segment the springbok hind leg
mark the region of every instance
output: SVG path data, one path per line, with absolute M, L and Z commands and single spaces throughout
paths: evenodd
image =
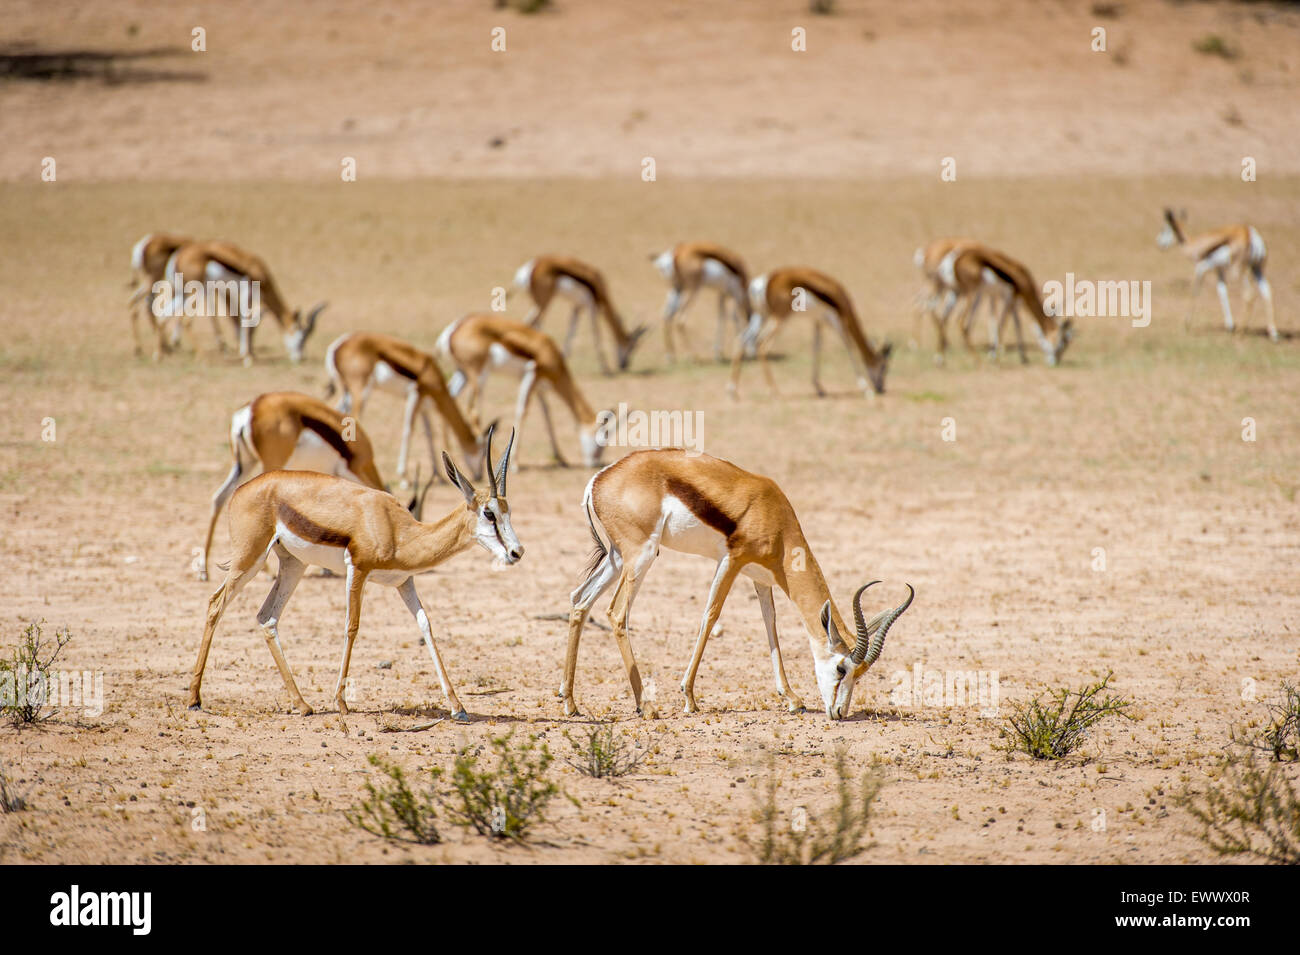
M 307 565 L 296 558 L 281 546 L 276 545 L 274 549 L 279 562 L 279 570 L 274 584 L 257 615 L 257 620 L 262 627 L 267 644 L 295 707 L 301 715 L 311 715 L 313 710 L 302 697 L 283 652 L 278 633 L 278 624 L 287 603 L 307 569 Z
M 591 609 L 594 604 L 620 573 L 621 561 L 618 551 L 611 546 L 592 572 L 572 593 L 567 647 L 563 674 L 558 694 L 563 698 L 563 715 L 571 717 L 580 715 L 574 696 L 574 688 L 578 649 L 582 631 Z
M 191 709 L 201 709 L 201 684 L 213 637 L 222 616 L 229 602 L 234 599 L 246 584 L 255 577 L 265 563 L 269 555 L 272 543 L 270 539 L 265 539 L 245 548 L 240 548 L 233 558 L 225 580 L 210 597 L 206 614 L 204 631 L 197 659 L 193 669 L 187 705 Z

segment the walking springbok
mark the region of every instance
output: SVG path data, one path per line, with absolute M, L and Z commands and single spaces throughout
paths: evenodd
M 728 321 L 734 325 L 733 337 L 744 332 L 747 322 L 748 310 L 747 293 L 749 279 L 743 260 L 736 254 L 717 244 L 699 241 L 682 243 L 652 257 L 655 268 L 671 284 L 663 310 L 665 339 L 669 362 L 676 362 L 674 327 L 687 353 L 691 351 L 683 314 L 701 288 L 707 287 L 718 292 L 718 312 L 714 351 L 714 359 L 721 362 L 725 358 L 723 347 Z M 728 304 L 734 305 L 729 319 Z
M 209 600 L 204 631 L 190 686 L 188 704 L 191 709 L 201 708 L 201 684 L 212 639 L 225 608 L 275 552 L 280 562 L 275 582 L 256 617 L 295 708 L 304 716 L 314 712 L 299 692 L 280 645 L 278 626 L 286 605 L 309 564 L 322 566 L 345 578 L 347 601 L 344 650 L 333 698 L 341 714 L 349 712 L 344 695 L 352 650 L 358 631 L 363 590 L 368 581 L 396 588 L 420 628 L 453 719 L 466 723 L 469 718 L 454 689 L 436 646 L 426 611 L 416 590 L 414 576 L 429 570 L 477 543 L 505 565 L 519 562 L 524 553 L 512 526 L 506 495 L 506 471 L 512 446 L 508 444 L 500 469 L 494 476 L 488 451 L 489 488 L 478 491 L 444 452 L 443 463 L 450 481 L 464 494 L 465 503 L 435 522 L 423 523 L 388 494 L 332 476 L 300 471 L 269 471 L 240 488 L 231 499 L 230 516 L 234 550 L 225 579 Z
M 458 367 L 448 386 L 453 397 L 468 385 L 467 408 L 472 419 L 478 421 L 478 404 L 492 369 L 503 369 L 518 374 L 521 379 L 515 411 L 514 431 L 519 436 L 532 398 L 536 396 L 545 421 L 555 461 L 562 466 L 568 466 L 559 447 L 545 395 L 548 390 L 567 406 L 577 425 L 584 464 L 589 467 L 598 467 L 604 447 L 600 440 L 600 418 L 578 387 L 558 346 L 545 333 L 512 319 L 490 314 L 469 314 L 449 325 L 439 336 L 436 347 Z M 520 468 L 517 455 L 514 468 Z
M 594 602 L 617 579 L 609 614 L 637 708 L 641 712 L 641 680 L 627 632 L 628 616 L 639 587 L 661 548 L 708 557 L 718 562 L 691 660 L 681 683 L 687 714 L 698 710 L 693 687 L 706 644 L 737 575 L 743 574 L 752 580 L 765 624 L 777 690 L 793 713 L 803 709 L 802 701 L 787 684 L 776 629 L 773 586 L 780 587 L 800 611 L 810 641 L 816 679 L 827 716 L 838 721 L 848 716 L 855 683 L 878 660 L 890 627 L 912 602 L 912 587 L 905 602 L 864 622 L 860 603 L 863 592 L 878 580 L 858 588 L 853 600 L 857 636 L 851 647 L 842 636 L 848 633 L 788 499 L 775 482 L 708 455 L 693 455 L 679 449 L 637 451 L 598 472 L 586 486 L 583 502 L 595 548 L 581 584 L 572 592 L 567 652 L 560 691 L 566 716 L 578 715 L 574 686 L 578 647 L 583 627 Z
M 1252 282 L 1265 302 L 1270 340 L 1279 341 L 1270 284 L 1263 274 L 1268 252 L 1261 234 L 1252 226 L 1241 223 L 1186 238 L 1172 210 L 1165 208 L 1164 213 L 1165 226 L 1156 239 L 1160 248 L 1167 249 L 1176 245 L 1194 262 L 1193 285 L 1184 327 L 1191 327 L 1197 297 L 1204 276 L 1213 269 L 1216 274 L 1216 284 L 1226 329 L 1231 333 L 1235 327 L 1230 307 L 1227 279 L 1241 277 L 1248 322 L 1254 303 Z
M 461 413 L 433 356 L 406 342 L 387 335 L 371 332 L 355 332 L 337 338 L 328 348 L 325 361 L 329 381 L 327 397 L 340 393 L 339 411 L 360 416 L 371 393 L 375 388 L 406 399 L 397 471 L 399 480 L 406 481 L 409 446 L 415 418 L 418 411 L 432 457 L 436 461 L 434 429 L 428 413 L 432 406 L 450 437 L 454 436 L 462 449 L 467 470 L 476 481 L 482 476 L 482 460 L 486 445 L 486 435 L 478 436 Z
M 208 558 L 219 514 L 239 486 L 251 479 L 258 471 L 287 470 L 310 470 L 341 477 L 380 491 L 386 490 L 375 464 L 371 442 L 357 421 L 346 418 L 319 398 L 294 392 L 264 393 L 232 414 L 229 436 L 233 464 L 225 481 L 212 497 L 211 514 L 198 572 L 200 582 L 208 579 Z M 409 506 L 418 519 L 421 496 L 417 493 Z
M 159 315 L 154 306 L 157 296 L 155 286 L 164 280 L 168 260 L 181 247 L 191 242 L 192 238 L 170 233 L 151 233 L 142 237 L 132 248 L 132 293 L 128 301 L 135 356 L 143 355 L 138 325 L 142 313 L 149 326 L 154 329 L 156 340 L 152 358 L 156 361 L 165 353 L 171 351 L 179 345 L 181 330 L 181 317 L 165 318 Z
M 1073 319 L 1058 320 L 1051 308 L 1045 305 L 1039 287 L 1026 267 L 1008 255 L 979 243 L 972 243 L 951 250 L 941 261 L 938 270 L 944 283 L 966 300 L 965 310 L 959 319 L 959 327 L 968 351 L 976 351 L 970 339 L 970 331 L 982 291 L 1001 299 L 1001 313 L 989 316 L 990 352 L 995 358 L 1001 354 L 1000 335 L 1008 319 L 1013 320 L 1021 363 L 1028 362 L 1017 304 L 1023 304 L 1033 320 L 1032 328 L 1049 366 L 1057 365 L 1074 336 Z M 940 321 L 940 356 L 948 344 L 942 328 L 947 319 L 950 307 Z
M 186 302 L 183 286 L 186 282 L 198 281 L 221 287 L 228 299 L 237 292 L 242 305 L 246 283 L 256 283 L 259 305 L 253 314 L 245 314 L 242 307 L 230 310 L 229 316 L 236 329 L 240 355 L 247 366 L 253 362 L 252 334 L 264 311 L 270 313 L 280 326 L 288 357 L 295 364 L 301 361 L 306 340 L 313 333 L 319 313 L 326 307 L 325 303 L 316 304 L 304 317 L 299 309 L 290 310 L 285 303 L 267 266 L 259 257 L 229 242 L 211 241 L 186 244 L 173 253 L 166 266 L 165 279 L 174 289 L 173 313 L 183 314 Z M 226 346 L 215 315 L 208 309 L 219 347 L 224 351 Z
M 814 311 L 812 381 L 818 397 L 827 395 L 820 382 L 821 322 L 825 322 L 840 335 L 858 373 L 858 385 L 866 395 L 884 393 L 884 381 L 892 346 L 888 341 L 879 349 L 874 348 L 864 335 L 853 305 L 843 286 L 833 278 L 808 267 L 778 268 L 752 281 L 749 288 L 750 301 L 753 308 L 749 326 L 743 338 L 755 343 L 757 357 L 772 393 L 778 394 L 777 385 L 766 359 L 767 353 L 786 320 L 795 312 Z M 734 349 L 728 390 L 734 397 L 738 392 L 742 355 L 741 343 Z
M 534 303 L 525 320 L 530 327 L 538 328 L 547 308 L 557 293 L 573 302 L 571 319 L 563 350 L 566 359 L 570 354 L 582 313 L 587 310 L 591 320 L 595 348 L 602 372 L 610 374 L 600 337 L 600 320 L 608 324 L 615 342 L 617 367 L 621 371 L 627 369 L 633 351 L 646 331 L 644 325 L 628 331 L 610 299 L 603 276 L 597 269 L 574 258 L 549 255 L 543 255 L 528 261 L 516 271 L 514 286 L 527 292 Z

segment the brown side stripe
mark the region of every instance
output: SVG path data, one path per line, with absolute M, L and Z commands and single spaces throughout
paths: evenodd
M 380 359 L 398 374 L 406 379 L 414 381 L 418 378 L 417 373 L 409 368 L 386 357 Z
M 335 428 L 329 423 L 304 414 L 301 418 L 303 426 L 315 433 L 328 444 L 350 465 L 353 459 L 354 455 L 349 443 L 345 441 Z
M 696 517 L 706 524 L 729 538 L 736 530 L 736 522 L 725 514 L 709 499 L 702 494 L 692 485 L 678 479 L 670 477 L 666 479 L 666 491 L 681 500 Z
M 310 543 L 329 546 L 345 547 L 351 542 L 349 537 L 323 527 L 281 502 L 277 508 L 277 519 L 294 535 Z

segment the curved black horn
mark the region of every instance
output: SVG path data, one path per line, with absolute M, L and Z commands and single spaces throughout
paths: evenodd
M 858 589 L 854 597 L 854 610 L 857 629 L 857 641 L 850 657 L 856 665 L 866 663 L 869 667 L 879 658 L 888 632 L 893 623 L 908 609 L 914 597 L 914 589 L 908 584 L 909 595 L 905 602 L 896 608 L 880 612 L 868 623 L 864 622 L 860 606 L 860 596 L 866 589 L 879 581 L 874 581 Z
M 494 479 L 494 486 L 498 497 L 504 498 L 506 495 L 506 485 L 507 475 L 513 443 L 516 433 L 513 428 L 505 451 Z
M 484 448 L 486 472 L 489 482 L 494 482 L 493 476 L 494 472 L 491 454 L 491 447 L 496 425 L 495 420 L 488 428 L 484 438 L 485 450 Z M 493 484 L 493 491 L 495 496 L 495 484 Z
M 328 302 L 322 302 L 314 306 L 308 313 L 304 325 L 303 337 L 304 341 L 313 331 L 319 314 L 326 308 Z

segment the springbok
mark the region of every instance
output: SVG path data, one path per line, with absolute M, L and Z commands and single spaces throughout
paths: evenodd
M 905 602 L 864 622 L 860 603 L 863 592 L 878 580 L 860 587 L 852 599 L 857 633 L 852 647 L 845 640 L 846 628 L 789 500 L 774 481 L 708 455 L 668 449 L 633 452 L 598 472 L 586 486 L 583 502 L 595 548 L 581 584 L 572 592 L 567 651 L 560 692 L 565 715 L 577 715 L 574 687 L 579 639 L 594 601 L 617 579 L 609 614 L 637 708 L 641 712 L 642 682 L 627 633 L 628 616 L 639 587 L 661 548 L 708 557 L 718 561 L 691 660 L 681 683 L 687 714 L 698 711 L 693 685 L 708 640 L 736 577 L 744 573 L 754 584 L 765 626 L 777 689 L 793 713 L 804 705 L 788 684 L 781 657 L 775 622 L 773 586 L 780 587 L 799 610 L 809 637 L 817 683 L 827 716 L 837 720 L 847 717 L 855 684 L 880 656 L 890 626 L 912 604 L 912 587 Z
M 164 278 L 174 291 L 173 312 L 179 316 L 186 307 L 185 282 L 200 282 L 224 289 L 223 296 L 229 298 L 237 294 L 242 305 L 250 283 L 255 283 L 260 304 L 253 314 L 245 314 L 242 307 L 230 310 L 229 316 L 237 329 L 240 355 L 246 365 L 253 362 L 252 331 L 259 324 L 263 312 L 270 313 L 280 326 L 286 351 L 293 364 L 301 361 L 306 340 L 313 332 L 320 312 L 326 307 L 325 303 L 316 304 L 304 317 L 300 310 L 290 310 L 285 303 L 267 266 L 259 257 L 229 242 L 213 241 L 191 243 L 176 250 L 167 262 Z M 217 317 L 208 310 L 220 348 L 225 351 L 225 341 L 218 328 Z
M 747 322 L 748 310 L 747 293 L 749 279 L 743 260 L 733 252 L 715 243 L 697 241 L 680 243 L 672 248 L 651 257 L 655 268 L 671 285 L 662 311 L 667 352 L 670 363 L 676 361 L 674 327 L 684 347 L 689 353 L 690 345 L 682 316 L 701 288 L 708 287 L 718 292 L 718 314 L 713 358 L 719 361 L 724 359 L 723 343 L 729 320 L 734 326 L 733 336 L 744 332 Z M 734 305 L 729 319 L 728 304 Z
M 1254 302 L 1252 282 L 1265 302 L 1270 340 L 1279 341 L 1270 284 L 1263 274 L 1268 252 L 1260 233 L 1251 225 L 1241 223 L 1186 238 L 1172 210 L 1165 208 L 1164 213 L 1165 226 L 1156 238 L 1160 248 L 1167 249 L 1176 245 L 1194 262 L 1193 284 L 1185 326 L 1191 325 L 1197 298 L 1204 276 L 1213 269 L 1216 274 L 1216 284 L 1226 330 L 1232 332 L 1235 328 L 1229 302 L 1227 279 L 1241 277 L 1248 322 Z
M 627 369 L 633 351 L 646 331 L 644 325 L 628 331 L 610 299 L 602 272 L 575 258 L 542 254 L 517 269 L 514 281 L 515 287 L 528 293 L 534 303 L 524 322 L 533 327 L 538 328 L 547 308 L 557 294 L 569 299 L 573 304 L 570 324 L 563 350 L 565 357 L 569 357 L 583 311 L 590 315 L 596 353 L 603 373 L 610 374 L 600 339 L 600 321 L 607 323 L 615 341 L 617 366 L 620 371 Z
M 294 392 L 265 393 L 236 410 L 231 419 L 229 438 L 233 463 L 225 481 L 212 497 L 210 518 L 198 572 L 198 580 L 208 580 L 208 558 L 219 514 L 239 486 L 246 482 L 260 470 L 312 470 L 344 478 L 377 490 L 386 490 L 375 464 L 371 442 L 357 421 L 346 418 L 319 398 Z M 420 497 L 417 493 L 410 506 L 417 517 Z
M 879 349 L 872 346 L 864 334 L 850 298 L 841 284 L 825 274 L 807 267 L 787 267 L 774 270 L 753 280 L 750 285 L 749 296 L 753 311 L 747 331 L 734 349 L 728 391 L 734 396 L 738 393 L 743 341 L 752 341 L 756 346 L 757 358 L 773 395 L 778 394 L 776 382 L 766 359 L 767 353 L 786 320 L 796 312 L 813 311 L 813 348 L 812 381 L 818 397 L 827 394 L 820 383 L 821 321 L 825 322 L 840 335 L 858 374 L 858 384 L 864 394 L 883 393 L 885 376 L 893 345 L 887 342 Z
M 445 429 L 460 444 L 468 472 L 476 480 L 481 477 L 486 435 L 478 436 L 461 413 L 433 356 L 402 340 L 375 332 L 355 332 L 337 338 L 327 349 L 325 364 L 329 379 L 327 398 L 340 393 L 338 410 L 360 416 L 371 392 L 378 389 L 405 399 L 402 433 L 397 468 L 399 480 L 405 481 L 410 441 L 415 415 L 419 413 L 431 454 L 436 460 L 434 429 L 428 413 L 431 406 L 435 410 Z
M 448 386 L 455 397 L 468 385 L 469 390 L 467 405 L 471 418 L 477 421 L 478 404 L 492 369 L 503 369 L 518 374 L 521 379 L 516 405 L 514 427 L 516 434 L 522 434 L 523 422 L 534 395 L 540 405 L 556 462 L 567 467 L 559 446 L 545 395 L 548 390 L 567 406 L 578 427 L 583 460 L 587 467 L 598 467 L 604 447 L 600 439 L 600 418 L 577 385 L 558 346 L 544 333 L 520 322 L 492 314 L 469 314 L 449 325 L 437 339 L 437 349 L 457 366 Z M 516 455 L 515 468 L 520 467 Z
M 167 262 L 179 248 L 193 241 L 191 238 L 171 233 L 152 233 L 144 236 L 133 246 L 131 259 L 132 277 L 130 284 L 133 291 L 128 301 L 135 356 L 143 355 L 138 325 L 142 313 L 149 326 L 154 329 L 156 340 L 152 358 L 156 361 L 165 353 L 173 350 L 179 345 L 182 325 L 180 317 L 164 318 L 155 309 L 155 302 L 158 298 L 157 284 L 164 281 Z
M 493 473 L 488 451 L 489 488 L 478 491 L 444 452 L 443 463 L 450 481 L 464 494 L 465 503 L 435 522 L 422 523 L 389 494 L 336 477 L 309 472 L 276 470 L 261 474 L 235 492 L 229 507 L 234 551 L 224 581 L 209 599 L 203 636 L 190 685 L 188 705 L 193 710 L 201 707 L 201 684 L 212 639 L 225 608 L 257 574 L 273 551 L 280 562 L 275 582 L 256 617 L 293 704 L 303 716 L 314 712 L 299 692 L 280 645 L 278 626 L 286 605 L 309 564 L 322 566 L 344 577 L 347 596 L 344 650 L 333 698 L 341 714 L 349 712 L 344 696 L 353 646 L 358 631 L 363 590 L 368 581 L 396 588 L 420 628 L 453 719 L 466 723 L 469 718 L 452 685 L 433 637 L 428 617 L 417 592 L 414 577 L 437 566 L 478 542 L 500 563 L 512 566 L 524 553 L 512 526 L 506 495 L 506 474 L 511 448 L 509 443 L 498 472 Z

